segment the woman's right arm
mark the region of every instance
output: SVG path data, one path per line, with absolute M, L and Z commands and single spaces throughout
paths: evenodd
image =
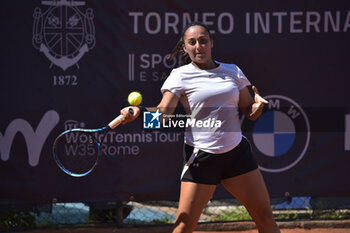
M 164 91 L 162 99 L 160 103 L 156 108 L 155 111 L 158 109 L 163 115 L 172 115 L 175 110 L 177 106 L 179 101 L 179 97 L 169 91 Z
M 155 111 L 160 110 L 158 111 L 162 113 L 162 115 L 172 115 L 177 106 L 177 105 L 179 101 L 179 97 L 169 91 L 165 91 L 163 94 L 161 102 L 159 103 L 157 107 L 146 107 L 147 112 L 148 111 Z M 121 123 L 124 124 L 130 122 L 134 120 L 139 116 L 141 112 L 139 108 L 136 106 L 130 106 L 123 108 L 120 112 L 123 116 L 125 118 L 123 118 Z M 133 115 L 130 114 L 129 109 L 130 108 L 132 108 L 134 113 Z

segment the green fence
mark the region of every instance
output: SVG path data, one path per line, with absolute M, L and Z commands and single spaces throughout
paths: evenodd
M 175 221 L 178 202 L 172 201 L 156 201 L 140 202 L 130 201 L 128 202 L 90 203 L 57 203 L 38 205 L 22 205 L 0 206 L 0 227 L 1 231 L 16 231 L 26 229 L 54 227 L 81 226 L 94 226 L 98 225 L 105 226 L 111 225 L 122 226 L 137 226 L 171 224 Z M 330 198 L 294 197 L 292 198 L 279 198 L 271 200 L 274 215 L 277 221 L 308 220 L 350 219 L 350 197 L 336 198 Z M 249 221 L 251 218 L 244 207 L 240 203 L 234 199 L 227 199 L 223 200 L 214 200 L 210 201 L 204 210 L 199 221 L 202 222 L 218 222 Z

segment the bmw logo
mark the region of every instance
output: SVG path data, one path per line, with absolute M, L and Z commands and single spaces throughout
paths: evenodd
M 287 97 L 279 95 L 271 95 L 263 97 L 270 102 L 266 107 L 267 108 L 257 121 L 253 122 L 242 118 L 242 130 L 244 135 L 247 136 L 251 143 L 253 152 L 259 165 L 259 167 L 262 171 L 274 173 L 285 171 L 295 166 L 304 156 L 308 148 L 310 139 L 310 126 L 307 116 L 302 108 L 293 100 Z

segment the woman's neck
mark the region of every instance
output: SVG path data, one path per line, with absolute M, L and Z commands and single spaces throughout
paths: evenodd
M 212 60 L 210 60 L 210 62 L 202 64 L 199 64 L 192 61 L 192 64 L 196 67 L 203 70 L 207 70 L 215 68 L 219 65 L 217 64 Z

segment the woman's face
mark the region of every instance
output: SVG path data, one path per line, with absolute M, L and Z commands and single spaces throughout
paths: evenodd
M 194 64 L 201 68 L 207 68 L 211 66 L 213 62 L 212 59 L 211 54 L 211 50 L 213 46 L 213 41 L 210 37 L 206 29 L 201 26 L 197 25 L 195 25 L 187 29 L 184 36 L 184 45 L 183 49 L 189 56 Z

